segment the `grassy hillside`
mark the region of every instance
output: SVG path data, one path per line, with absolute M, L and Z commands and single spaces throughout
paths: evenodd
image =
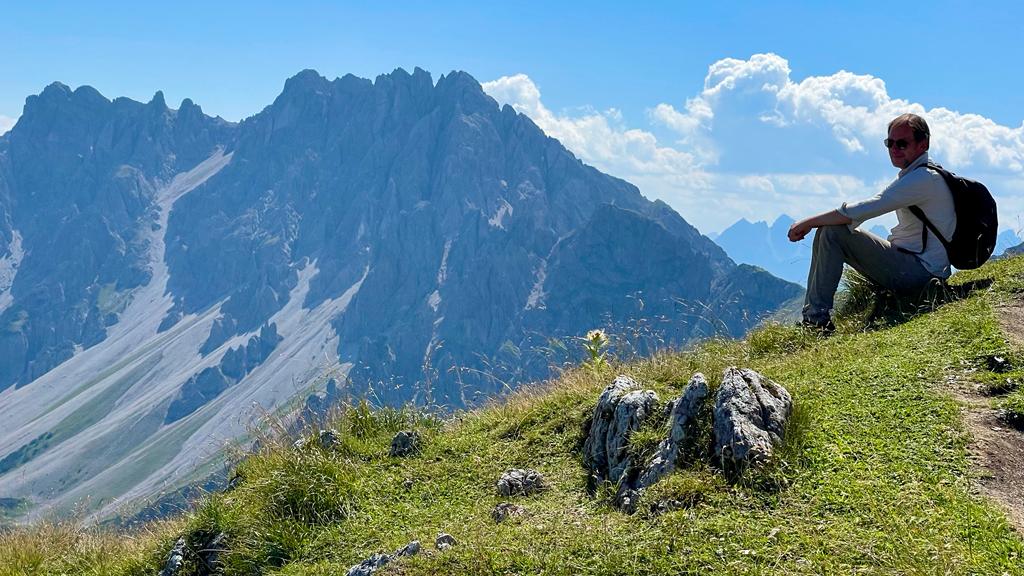
M 543 386 L 522 389 L 499 404 L 442 422 L 410 411 L 348 407 L 331 424 L 343 439 L 338 449 L 322 450 L 315 441 L 295 450 L 289 437 L 269 440 L 237 469 L 237 487 L 205 499 L 192 514 L 127 535 L 83 531 L 61 524 L 0 534 L 0 574 L 155 574 L 180 535 L 195 545 L 223 532 L 226 552 L 220 557 L 226 574 L 344 575 L 349 567 L 377 552 L 393 552 L 414 539 L 423 542 L 423 552 L 383 568 L 381 574 L 699 574 L 1024 574 L 1024 543 L 998 507 L 978 494 L 978 475 L 968 459 L 969 433 L 952 382 L 990 383 L 1007 377 L 989 372 L 984 358 L 1002 354 L 1018 367 L 1024 365 L 1024 351 L 1008 341 L 997 320 L 1002 306 L 1024 299 L 1024 257 L 956 276 L 953 283 L 992 278 L 992 286 L 898 325 L 865 327 L 861 317 L 847 318 L 833 337 L 824 339 L 774 324 L 755 332 L 745 341 L 709 341 L 691 351 L 668 353 L 633 363 L 580 367 Z M 797 406 L 776 464 L 731 484 L 701 461 L 668 477 L 646 494 L 637 514 L 627 516 L 611 507 L 610 488 L 589 496 L 579 450 L 598 394 L 620 372 L 657 391 L 663 404 L 678 394 L 695 371 L 703 372 L 713 386 L 731 364 L 753 368 L 789 389 Z M 501 501 L 494 484 L 502 472 L 513 467 L 532 467 L 545 475 L 551 488 L 538 495 L 511 499 L 527 512 L 496 525 L 490 511 Z M 411 426 L 423 434 L 422 452 L 404 459 L 387 456 L 393 433 Z M 1002 390 L 989 401 L 1019 415 L 1024 414 L 1024 393 Z M 640 456 L 651 452 L 661 430 L 648 428 L 635 435 L 631 448 Z M 680 509 L 655 514 L 649 505 L 666 497 L 684 503 Z M 434 537 L 443 530 L 459 542 L 444 552 L 433 550 Z M 183 574 L 196 571 L 197 558 L 188 554 Z

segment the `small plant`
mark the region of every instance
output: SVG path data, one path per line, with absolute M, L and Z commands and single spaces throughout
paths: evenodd
M 593 329 L 588 332 L 583 340 L 583 346 L 589 357 L 586 363 L 593 369 L 597 370 L 607 365 L 606 355 L 606 349 L 609 344 L 609 340 L 607 334 L 601 329 Z

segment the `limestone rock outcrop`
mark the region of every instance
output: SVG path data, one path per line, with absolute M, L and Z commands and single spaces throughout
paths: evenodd
M 185 549 L 186 543 L 184 537 L 180 537 L 175 543 L 169 553 L 163 569 L 162 569 L 159 576 L 176 576 L 181 568 L 184 560 Z
M 602 482 L 608 481 L 617 484 L 630 483 L 622 477 L 634 468 L 627 450 L 629 438 L 655 410 L 658 399 L 654 391 L 638 389 L 638 384 L 629 376 L 619 376 L 601 393 L 591 419 L 591 427 L 583 448 L 584 465 L 590 472 L 589 484 L 591 488 Z
M 709 386 L 703 374 L 696 373 L 685 386 L 680 397 L 669 402 L 665 437 L 658 445 L 653 456 L 646 462 L 635 462 L 628 449 L 631 435 L 641 428 L 656 410 L 657 396 L 653 391 L 641 389 L 634 379 L 620 375 L 602 392 L 595 407 L 583 449 L 583 463 L 589 473 L 588 489 L 593 493 L 599 483 L 608 482 L 615 486 L 614 504 L 627 513 L 633 513 L 644 490 L 692 459 L 713 454 L 713 464 L 729 476 L 771 461 L 774 451 L 782 442 L 788 419 L 792 412 L 793 401 L 786 389 L 752 370 L 730 367 L 724 371 L 722 381 L 715 395 L 713 408 L 709 407 Z M 665 509 L 685 503 L 667 502 L 661 505 Z M 701 430 L 711 429 L 713 437 L 710 441 Z
M 704 374 L 697 373 L 690 380 L 679 398 L 671 402 L 668 437 L 659 444 L 657 452 L 637 479 L 636 487 L 642 488 L 652 485 L 664 476 L 675 470 L 677 461 L 695 440 L 698 425 L 697 418 L 708 394 L 708 386 Z
M 733 367 L 726 369 L 716 395 L 714 413 L 714 453 L 717 464 L 728 473 L 740 472 L 750 467 L 763 464 L 770 460 L 774 448 L 782 443 L 786 423 L 792 411 L 793 403 L 791 396 L 785 388 L 752 370 Z

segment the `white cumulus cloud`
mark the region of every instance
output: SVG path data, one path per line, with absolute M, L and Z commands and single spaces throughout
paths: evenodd
M 701 93 L 686 100 L 682 111 L 664 103 L 652 108 L 652 118 L 681 135 L 686 140 L 699 130 L 714 134 L 717 121 L 729 122 L 741 118 L 750 126 L 759 123 L 778 128 L 802 127 L 826 131 L 848 153 L 865 153 L 868 146 L 878 147 L 885 136 L 888 122 L 900 113 L 913 112 L 924 116 L 932 129 L 932 151 L 951 166 L 992 168 L 1017 173 L 1024 172 L 1024 123 L 1017 127 L 1007 127 L 976 114 L 962 113 L 942 107 L 925 109 L 922 105 L 890 96 L 883 79 L 841 70 L 829 76 L 814 76 L 798 81 L 792 79 L 788 61 L 776 54 L 757 54 L 747 60 L 725 59 L 710 65 Z
M 842 202 L 873 195 L 896 176 L 881 143 L 891 118 L 910 111 L 925 116 L 932 130 L 931 156 L 954 171 L 985 182 L 999 201 L 1002 223 L 1011 227 L 1024 209 L 1024 122 L 1016 127 L 1002 125 L 981 115 L 940 107 L 930 108 L 890 95 L 883 78 L 841 70 L 829 75 L 794 79 L 788 60 L 770 52 L 743 59 L 727 58 L 710 64 L 700 93 L 680 97 L 681 106 L 661 102 L 647 110 L 649 122 L 675 137 L 661 143 L 651 130 L 625 125 L 618 110 L 598 111 L 582 109 L 556 113 L 544 105 L 539 87 L 525 74 L 503 77 L 482 86 L 491 96 L 525 114 L 584 161 L 608 173 L 635 183 L 649 197 L 663 199 L 703 231 L 720 230 L 741 218 L 771 221 L 783 212 L 797 218 L 836 207 Z
M 481 84 L 485 91 L 500 103 L 511 105 L 515 110 L 528 116 L 548 135 L 557 139 L 582 160 L 610 174 L 633 182 L 640 177 L 656 177 L 661 183 L 684 182 L 698 187 L 706 180 L 698 160 L 688 151 L 660 144 L 651 132 L 623 126 L 620 111 L 613 109 L 602 111 L 585 110 L 577 115 L 556 114 L 542 103 L 540 89 L 526 74 L 517 74 Z

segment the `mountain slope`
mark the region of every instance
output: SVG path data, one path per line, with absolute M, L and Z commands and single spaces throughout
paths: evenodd
M 262 112 L 235 125 L 205 115 L 189 100 L 173 111 L 158 93 L 150 103 L 106 99 L 88 87 L 71 90 L 57 83 L 29 100 L 18 124 L 0 139 L 0 278 L 7 286 L 0 295 L 0 416 L 10 426 L 0 439 L 0 497 L 28 500 L 34 515 L 70 510 L 89 494 L 89 507 L 108 515 L 122 501 L 176 487 L 210 471 L 225 443 L 244 436 L 259 413 L 286 414 L 331 376 L 387 403 L 432 402 L 461 407 L 549 374 L 548 339 L 570 339 L 598 325 L 638 320 L 655 327 L 651 340 L 674 346 L 707 334 L 740 335 L 763 315 L 799 293 L 799 287 L 737 264 L 664 204 L 645 199 L 636 187 L 586 166 L 529 120 L 489 98 L 473 78 L 458 71 L 436 80 L 419 68 L 410 74 L 400 69 L 371 81 L 350 76 L 330 81 L 307 69 L 289 80 L 278 98 Z
M 305 432 L 306 444 L 297 448 L 287 436 L 268 441 L 237 468 L 233 488 L 206 497 L 194 513 L 143 532 L 141 539 L 78 536 L 74 530 L 22 531 L 0 536 L 0 569 L 141 575 L 159 570 L 179 537 L 185 546 L 183 575 L 200 573 L 197 551 L 217 537 L 218 561 L 227 575 L 271 570 L 294 575 L 340 574 L 373 554 L 396 550 L 416 539 L 424 543 L 420 554 L 397 559 L 388 569 L 405 574 L 661 574 L 684 573 L 783 574 L 879 573 L 1017 574 L 1024 543 L 998 507 L 980 495 L 965 413 L 976 408 L 957 399 L 968 389 L 1021 374 L 1020 368 L 1001 374 L 985 358 L 999 355 L 1019 367 L 1024 351 L 999 328 L 998 311 L 1023 305 L 1024 257 L 991 262 L 980 270 L 955 275 L 951 284 L 990 279 L 993 286 L 897 325 L 864 329 L 863 318 L 841 318 L 836 335 L 828 339 L 777 324 L 756 330 L 744 341 L 709 341 L 686 353 L 663 354 L 637 362 L 571 369 L 546 386 L 523 389 L 504 402 L 442 421 L 406 409 L 373 411 L 355 404 L 329 423 L 339 432 L 334 447 L 319 447 L 315 430 Z M 797 406 L 775 463 L 731 485 L 705 460 L 688 463 L 643 494 L 636 515 L 624 515 L 611 505 L 614 486 L 601 487 L 591 496 L 581 456 L 582 441 L 599 394 L 616 374 L 625 373 L 659 394 L 659 408 L 676 395 L 696 370 L 706 374 L 712 387 L 729 365 L 752 367 L 788 389 Z M 542 472 L 549 488 L 535 495 L 501 497 L 494 483 L 502 471 L 525 466 Z M 653 426 L 640 429 L 626 448 L 640 460 L 650 457 L 666 422 L 655 418 Z M 422 451 L 405 457 L 388 456 L 393 433 L 412 426 L 423 435 Z M 501 502 L 512 502 L 526 510 L 499 523 L 490 514 Z M 430 543 L 440 531 L 455 536 L 455 546 L 435 551 Z M 1021 432 L 1003 427 L 999 433 L 1023 443 Z

